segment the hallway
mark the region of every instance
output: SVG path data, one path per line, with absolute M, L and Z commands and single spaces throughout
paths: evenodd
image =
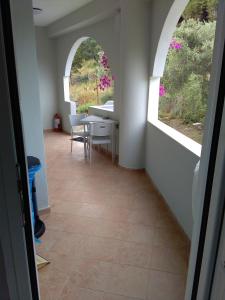
M 144 171 L 133 171 L 124 169 L 112 164 L 110 159 L 102 154 L 94 151 L 93 162 L 91 166 L 84 159 L 82 144 L 74 143 L 74 150 L 71 155 L 69 136 L 65 134 L 48 132 L 45 136 L 49 197 L 51 208 L 51 213 L 42 216 L 46 225 L 47 230 L 42 239 L 42 244 L 37 246 L 37 253 L 48 259 L 51 263 L 39 271 L 39 277 L 42 300 L 142 300 L 184 300 L 186 275 L 188 264 L 189 242 L 170 213 L 162 198 L 158 193 Z

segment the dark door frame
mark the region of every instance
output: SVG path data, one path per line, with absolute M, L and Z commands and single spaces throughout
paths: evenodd
M 195 300 L 197 296 L 200 276 L 201 270 L 202 265 L 203 255 L 205 244 L 206 234 L 210 207 L 212 191 L 214 177 L 217 155 L 219 140 L 223 113 L 225 94 L 225 51 L 223 51 L 223 60 L 222 64 L 220 82 L 215 115 L 214 122 L 212 141 L 211 145 L 209 163 L 207 177 L 206 187 L 205 192 L 203 209 L 201 225 L 199 241 L 199 245 L 197 255 L 196 265 L 194 279 L 192 294 L 192 300 Z
M 19 186 L 22 203 L 22 210 L 25 234 L 27 256 L 31 286 L 33 300 L 39 300 L 38 281 L 36 269 L 35 254 L 30 208 L 28 179 L 27 172 L 27 163 L 24 145 L 23 130 L 18 89 L 15 58 L 14 49 L 12 25 L 10 5 L 10 0 L 0 0 L 1 21 L 3 34 L 7 72 L 8 82 L 8 86 L 10 97 L 10 107 L 13 124 L 14 138 L 16 149 L 18 175 L 20 186 Z

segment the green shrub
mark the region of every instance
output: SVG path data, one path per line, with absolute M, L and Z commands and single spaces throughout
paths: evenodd
M 101 103 L 104 104 L 108 101 L 111 100 L 113 100 L 113 93 L 112 89 L 108 89 L 101 97 Z
M 203 76 L 192 73 L 189 77 L 187 81 L 184 85 L 182 91 L 181 89 L 181 94 L 183 98 L 177 105 L 179 108 L 179 117 L 186 123 L 203 122 L 206 112 L 206 103 L 203 103 Z
M 89 103 L 85 103 L 81 105 L 79 105 L 77 109 L 77 113 L 80 113 L 78 114 L 83 113 L 88 113 L 88 108 L 93 105 L 95 105 L 95 104 L 91 102 Z
M 76 54 L 74 58 L 73 65 L 71 72 L 70 79 L 70 98 L 75 99 L 78 104 L 78 108 L 82 111 L 87 111 L 87 107 L 90 103 L 93 105 L 99 105 L 103 104 L 107 101 L 113 99 L 114 89 L 114 84 L 107 88 L 108 89 L 101 90 L 99 86 L 100 82 L 99 80 L 100 76 L 105 75 L 106 71 L 101 67 L 98 61 L 99 57 L 98 52 L 103 49 L 99 46 L 97 46 L 96 42 L 87 40 L 85 43 L 80 46 L 79 50 Z M 112 75 L 110 69 L 109 71 L 109 75 Z
M 214 43 L 216 21 L 207 22 L 202 22 L 192 19 L 182 22 L 177 28 L 174 34 L 174 39 L 182 45 L 182 49 L 170 49 L 167 57 L 164 74 L 161 83 L 165 86 L 166 92 L 166 96 L 160 97 L 159 108 L 159 117 L 180 118 L 184 123 L 203 122 L 207 107 L 208 93 Z

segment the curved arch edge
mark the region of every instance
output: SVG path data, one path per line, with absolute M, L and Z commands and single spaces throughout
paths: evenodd
M 188 4 L 189 0 L 175 0 L 172 5 L 167 16 L 163 26 L 163 28 L 161 32 L 157 47 L 151 75 L 153 77 L 162 77 L 163 75 L 166 60 L 169 48 L 170 43 L 177 24 L 179 20 L 180 17 L 185 9 L 186 5 Z
M 63 79 L 64 95 L 64 101 L 66 102 L 70 102 L 71 104 L 70 97 L 69 84 L 70 80 L 70 76 L 73 60 L 78 48 L 79 48 L 81 44 L 89 38 L 90 37 L 81 37 L 74 43 L 68 55 L 68 57 L 66 63 L 64 75 Z

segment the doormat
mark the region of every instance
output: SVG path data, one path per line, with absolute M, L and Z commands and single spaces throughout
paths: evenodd
M 44 258 L 38 255 L 36 255 L 36 259 L 37 269 L 39 270 L 49 264 L 50 262 L 48 261 Z

